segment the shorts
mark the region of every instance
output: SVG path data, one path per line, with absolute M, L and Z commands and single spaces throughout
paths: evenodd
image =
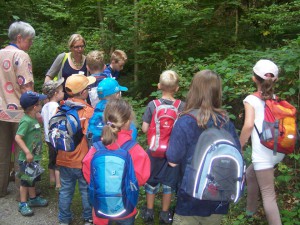
M 157 194 L 160 188 L 161 184 L 159 183 L 155 186 L 151 186 L 150 184 L 146 183 L 144 186 L 146 193 L 151 194 Z M 163 194 L 171 194 L 172 192 L 172 188 L 166 185 L 162 184 Z
M 38 181 L 41 181 L 41 176 L 37 176 L 32 182 L 30 182 L 26 180 L 22 180 L 22 178 L 20 178 L 21 180 L 21 186 L 26 187 L 35 187 L 35 183 Z M 20 170 L 20 174 L 24 174 L 25 172 L 27 162 L 25 161 L 19 161 Z M 37 160 L 36 162 L 38 162 Z
M 56 164 L 57 152 L 54 148 L 50 142 L 46 142 L 48 146 L 48 154 L 49 158 L 48 169 L 57 169 Z

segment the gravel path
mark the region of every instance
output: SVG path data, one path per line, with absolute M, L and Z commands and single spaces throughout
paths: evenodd
M 53 199 L 49 201 L 49 205 L 47 207 L 37 208 L 33 208 L 34 212 L 34 215 L 30 217 L 25 217 L 21 215 L 18 211 L 18 202 L 15 200 L 17 191 L 16 190 L 13 182 L 10 182 L 8 190 L 9 190 L 9 194 L 3 198 L 0 198 L 0 225 L 22 225 L 26 224 L 39 225 L 49 225 L 58 224 L 57 215 L 57 198 L 55 197 L 56 193 L 53 193 Z M 55 192 L 55 189 L 50 191 Z

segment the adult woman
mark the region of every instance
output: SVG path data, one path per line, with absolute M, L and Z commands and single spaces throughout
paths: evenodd
M 59 54 L 48 71 L 45 78 L 45 82 L 52 80 L 55 76 L 62 77 L 63 77 L 66 82 L 67 78 L 73 74 L 83 74 L 87 76 L 86 59 L 85 55 L 83 55 L 86 43 L 84 38 L 79 34 L 73 34 L 69 39 L 68 44 L 70 51 L 69 53 L 63 53 Z M 64 99 L 68 99 L 68 96 L 65 90 L 65 81 L 63 84 L 63 90 L 65 94 Z
M 202 132 L 208 127 L 214 126 L 217 127 L 222 127 L 228 131 L 234 139 L 237 146 L 239 147 L 240 145 L 234 126 L 229 120 L 226 111 L 222 109 L 222 85 L 220 77 L 217 74 L 210 70 L 203 70 L 195 74 L 187 96 L 185 109 L 180 117 L 175 124 L 170 137 L 170 140 L 166 155 L 170 166 L 180 166 L 181 174 L 179 177 L 179 183 L 184 184 L 186 179 L 190 176 L 186 166 L 192 159 L 198 139 Z M 196 225 L 200 224 L 207 225 L 216 225 L 221 223 L 222 217 L 223 215 L 228 213 L 229 203 L 225 202 L 203 200 L 199 200 L 188 195 L 184 190 L 185 187 L 181 186 L 178 191 L 177 203 L 175 213 L 173 220 L 173 225 Z M 197 120 L 189 114 L 193 109 L 198 109 Z
M 258 134 L 254 128 L 254 123 L 259 131 L 261 131 L 264 117 L 264 112 L 265 100 L 273 98 L 274 92 L 274 84 L 278 77 L 278 66 L 269 60 L 262 59 L 257 62 L 253 68 L 253 74 L 252 81 L 255 83 L 260 99 L 252 94 L 247 96 L 243 101 L 245 109 L 245 120 L 240 137 L 241 146 L 244 147 L 251 135 L 252 155 L 252 164 L 246 169 L 247 189 L 247 203 L 246 214 L 249 216 L 253 216 L 257 211 L 259 200 L 259 192 L 261 192 L 265 214 L 269 225 L 280 225 L 282 224 L 276 198 L 274 179 L 274 166 L 284 158 L 284 154 L 280 153 L 273 155 L 273 152 L 261 144 Z
M 5 48 L 0 50 L 0 82 L 1 86 L 0 91 L 0 127 L 1 131 L 0 140 L 0 153 L 1 157 L 0 168 L 0 197 L 4 197 L 7 193 L 7 188 L 9 180 L 9 169 L 11 157 L 11 152 L 12 146 L 19 122 L 24 113 L 22 108 L 20 105 L 20 97 L 22 93 L 28 90 L 33 90 L 33 83 L 34 81 L 32 71 L 32 63 L 30 57 L 25 51 L 29 50 L 33 42 L 33 38 L 35 37 L 35 30 L 30 24 L 20 21 L 11 24 L 8 30 L 8 36 L 10 40 L 10 44 Z M 18 169 L 18 164 L 17 157 L 15 157 L 15 169 Z M 15 149 L 15 154 L 18 155 L 19 149 L 17 146 Z M 20 184 L 16 183 L 16 187 Z

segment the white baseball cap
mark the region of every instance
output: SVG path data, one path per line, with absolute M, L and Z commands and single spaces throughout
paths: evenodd
M 278 78 L 278 74 L 279 70 L 276 64 L 273 62 L 269 60 L 265 59 L 262 59 L 258 61 L 253 68 L 253 72 L 260 77 L 265 80 L 268 79 L 276 80 Z M 265 75 L 267 74 L 272 74 L 275 76 L 273 77 L 269 77 Z

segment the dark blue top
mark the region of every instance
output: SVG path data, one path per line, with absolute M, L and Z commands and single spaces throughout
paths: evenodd
M 195 119 L 188 115 L 184 115 L 178 119 L 172 131 L 171 135 L 168 149 L 166 154 L 168 162 L 177 164 L 180 168 L 179 183 L 181 183 L 184 173 L 187 162 L 191 161 L 194 151 L 196 145 L 199 137 L 203 130 L 203 128 L 199 128 Z M 192 197 L 186 194 L 183 190 L 179 188 L 176 209 L 176 214 L 184 216 L 209 216 L 212 214 L 227 214 L 229 206 L 229 203 L 224 203 L 213 201 L 199 200 Z M 233 123 L 229 122 L 224 127 L 233 137 L 238 147 L 240 148 L 240 144 L 239 139 L 234 127 Z M 211 119 L 210 123 L 213 121 Z
M 66 92 L 65 89 L 65 83 L 68 77 L 72 75 L 73 74 L 79 74 L 79 72 L 84 72 L 84 75 L 87 76 L 86 60 L 85 60 L 83 65 L 81 69 L 77 70 L 72 68 L 69 63 L 67 59 L 64 64 L 64 66 L 62 70 L 62 76 L 64 79 L 63 86 L 63 90 L 65 94 L 64 99 L 65 100 L 69 97 Z
M 112 78 L 118 79 L 120 74 L 120 72 L 118 71 L 113 71 L 111 67 L 110 68 L 110 64 L 107 64 L 105 69 L 101 75 L 103 75 L 107 77 Z

